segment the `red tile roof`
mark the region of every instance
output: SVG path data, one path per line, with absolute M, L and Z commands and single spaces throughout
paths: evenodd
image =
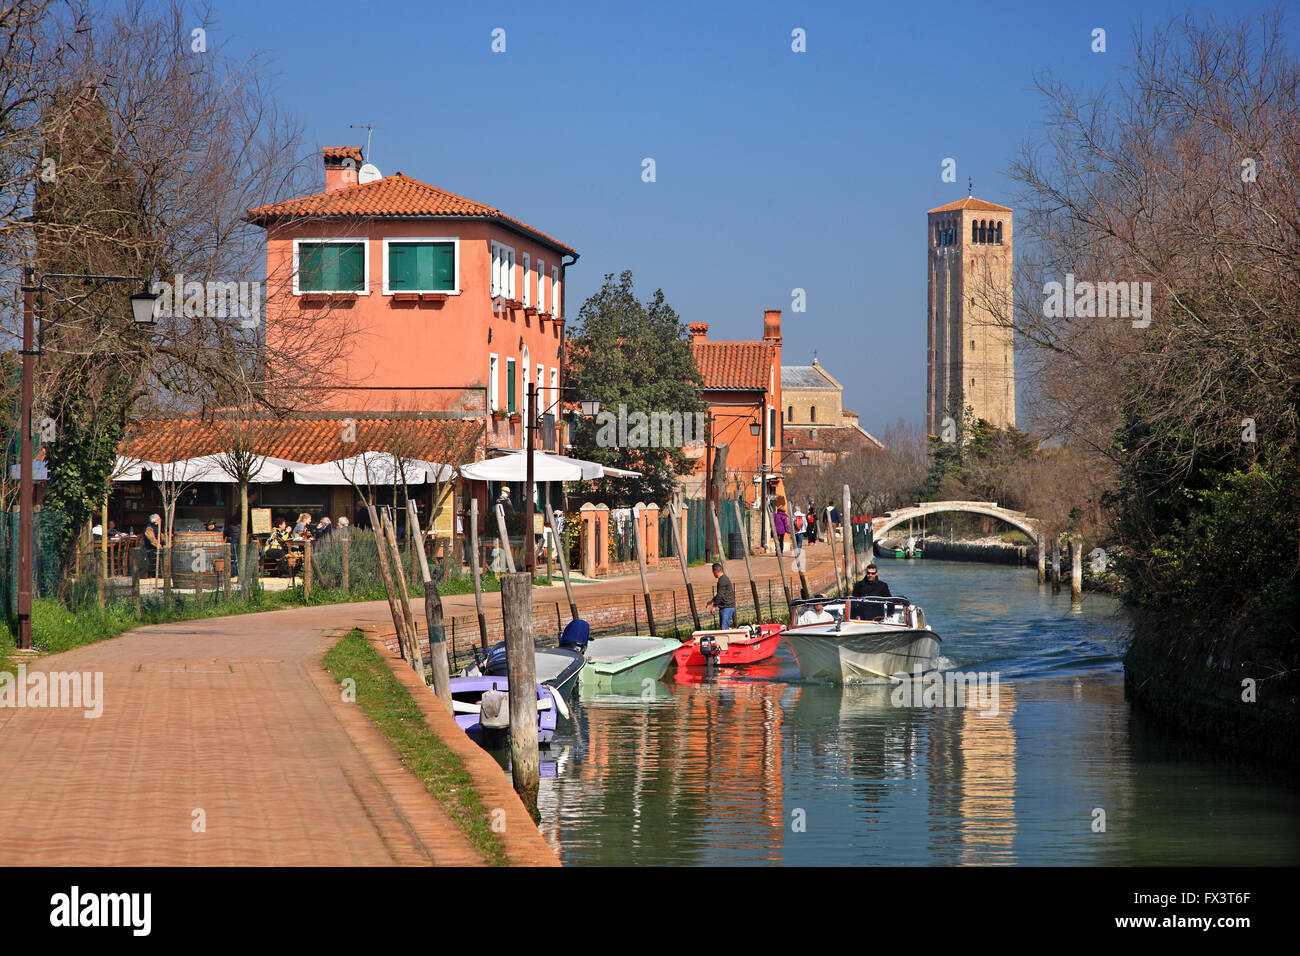
M 529 238 L 536 239 L 565 254 L 578 255 L 572 248 L 491 206 L 451 193 L 397 172 L 369 183 L 351 185 L 329 191 L 250 209 L 247 214 L 248 221 L 264 226 L 281 219 L 301 218 L 356 219 L 482 219 L 499 222 Z
M 964 199 L 946 204 L 929 210 L 929 214 L 962 210 L 982 211 L 1013 212 L 1011 208 L 968 196 Z
M 777 361 L 778 347 L 776 343 L 763 341 L 699 341 L 690 344 L 706 390 L 726 390 L 737 389 L 763 391 L 771 384 L 771 370 Z M 776 374 L 778 382 L 780 373 L 778 367 Z
M 455 450 L 468 449 L 472 458 L 483 428 L 483 421 L 466 419 L 362 418 L 340 414 L 336 417 L 275 420 L 220 420 L 189 418 L 137 420 L 130 424 L 119 453 L 124 456 L 147 461 L 167 462 L 214 454 L 229 450 L 233 437 L 245 433 L 259 454 L 310 464 L 324 463 L 373 450 L 389 450 L 399 440 L 405 456 L 450 464 L 442 460 Z M 343 420 L 352 417 L 356 426 L 356 442 L 343 442 Z

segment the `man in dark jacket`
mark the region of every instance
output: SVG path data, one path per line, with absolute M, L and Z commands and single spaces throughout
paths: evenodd
M 709 606 L 716 607 L 719 614 L 720 628 L 725 630 L 731 627 L 736 608 L 734 585 L 725 573 L 720 563 L 713 563 L 712 570 L 717 583 L 715 596 L 709 600 Z
M 854 597 L 892 597 L 890 589 L 886 582 L 878 578 L 876 566 L 872 563 L 868 565 L 865 576 L 855 584 L 852 593 Z M 873 602 L 862 602 L 852 607 L 851 618 L 865 620 L 878 618 L 892 613 L 892 605 L 880 605 Z
M 873 596 L 888 597 L 892 596 L 888 584 L 877 577 L 877 568 L 873 563 L 868 565 L 865 576 L 854 585 L 853 596 L 858 597 L 868 597 Z

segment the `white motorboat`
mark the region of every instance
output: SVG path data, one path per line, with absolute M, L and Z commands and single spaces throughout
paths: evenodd
M 932 670 L 937 666 L 940 638 L 926 622 L 923 610 L 900 595 L 888 598 L 876 597 L 841 599 L 818 599 L 796 602 L 792 607 L 793 625 L 781 633 L 794 655 L 803 678 L 840 682 L 889 680 L 896 674 L 911 674 Z

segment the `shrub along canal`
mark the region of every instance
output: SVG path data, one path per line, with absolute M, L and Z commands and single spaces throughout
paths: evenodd
M 694 684 L 667 676 L 655 701 L 575 701 L 572 721 L 562 720 L 549 753 L 543 750 L 541 831 L 566 864 L 867 864 L 1296 865 L 1300 858 L 1300 792 L 1267 769 L 1190 746 L 1132 712 L 1124 699 L 1121 660 L 1128 638 L 1127 624 L 1112 598 L 1087 594 L 1079 611 L 1071 608 L 1068 586 L 1058 595 L 1036 584 L 1033 570 L 957 562 L 881 560 L 881 578 L 922 606 L 942 641 L 945 668 L 985 675 L 985 708 L 896 705 L 887 686 L 804 683 L 784 643 L 774 660 Z

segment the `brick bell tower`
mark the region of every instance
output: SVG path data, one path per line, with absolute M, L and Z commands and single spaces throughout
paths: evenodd
M 1011 208 L 970 196 L 928 211 L 927 400 L 926 421 L 929 434 L 941 435 L 946 415 L 958 420 L 964 407 L 971 406 L 974 419 L 983 419 L 998 428 L 1015 424 L 1014 334 L 1009 325 L 1012 316 L 1013 212 Z

